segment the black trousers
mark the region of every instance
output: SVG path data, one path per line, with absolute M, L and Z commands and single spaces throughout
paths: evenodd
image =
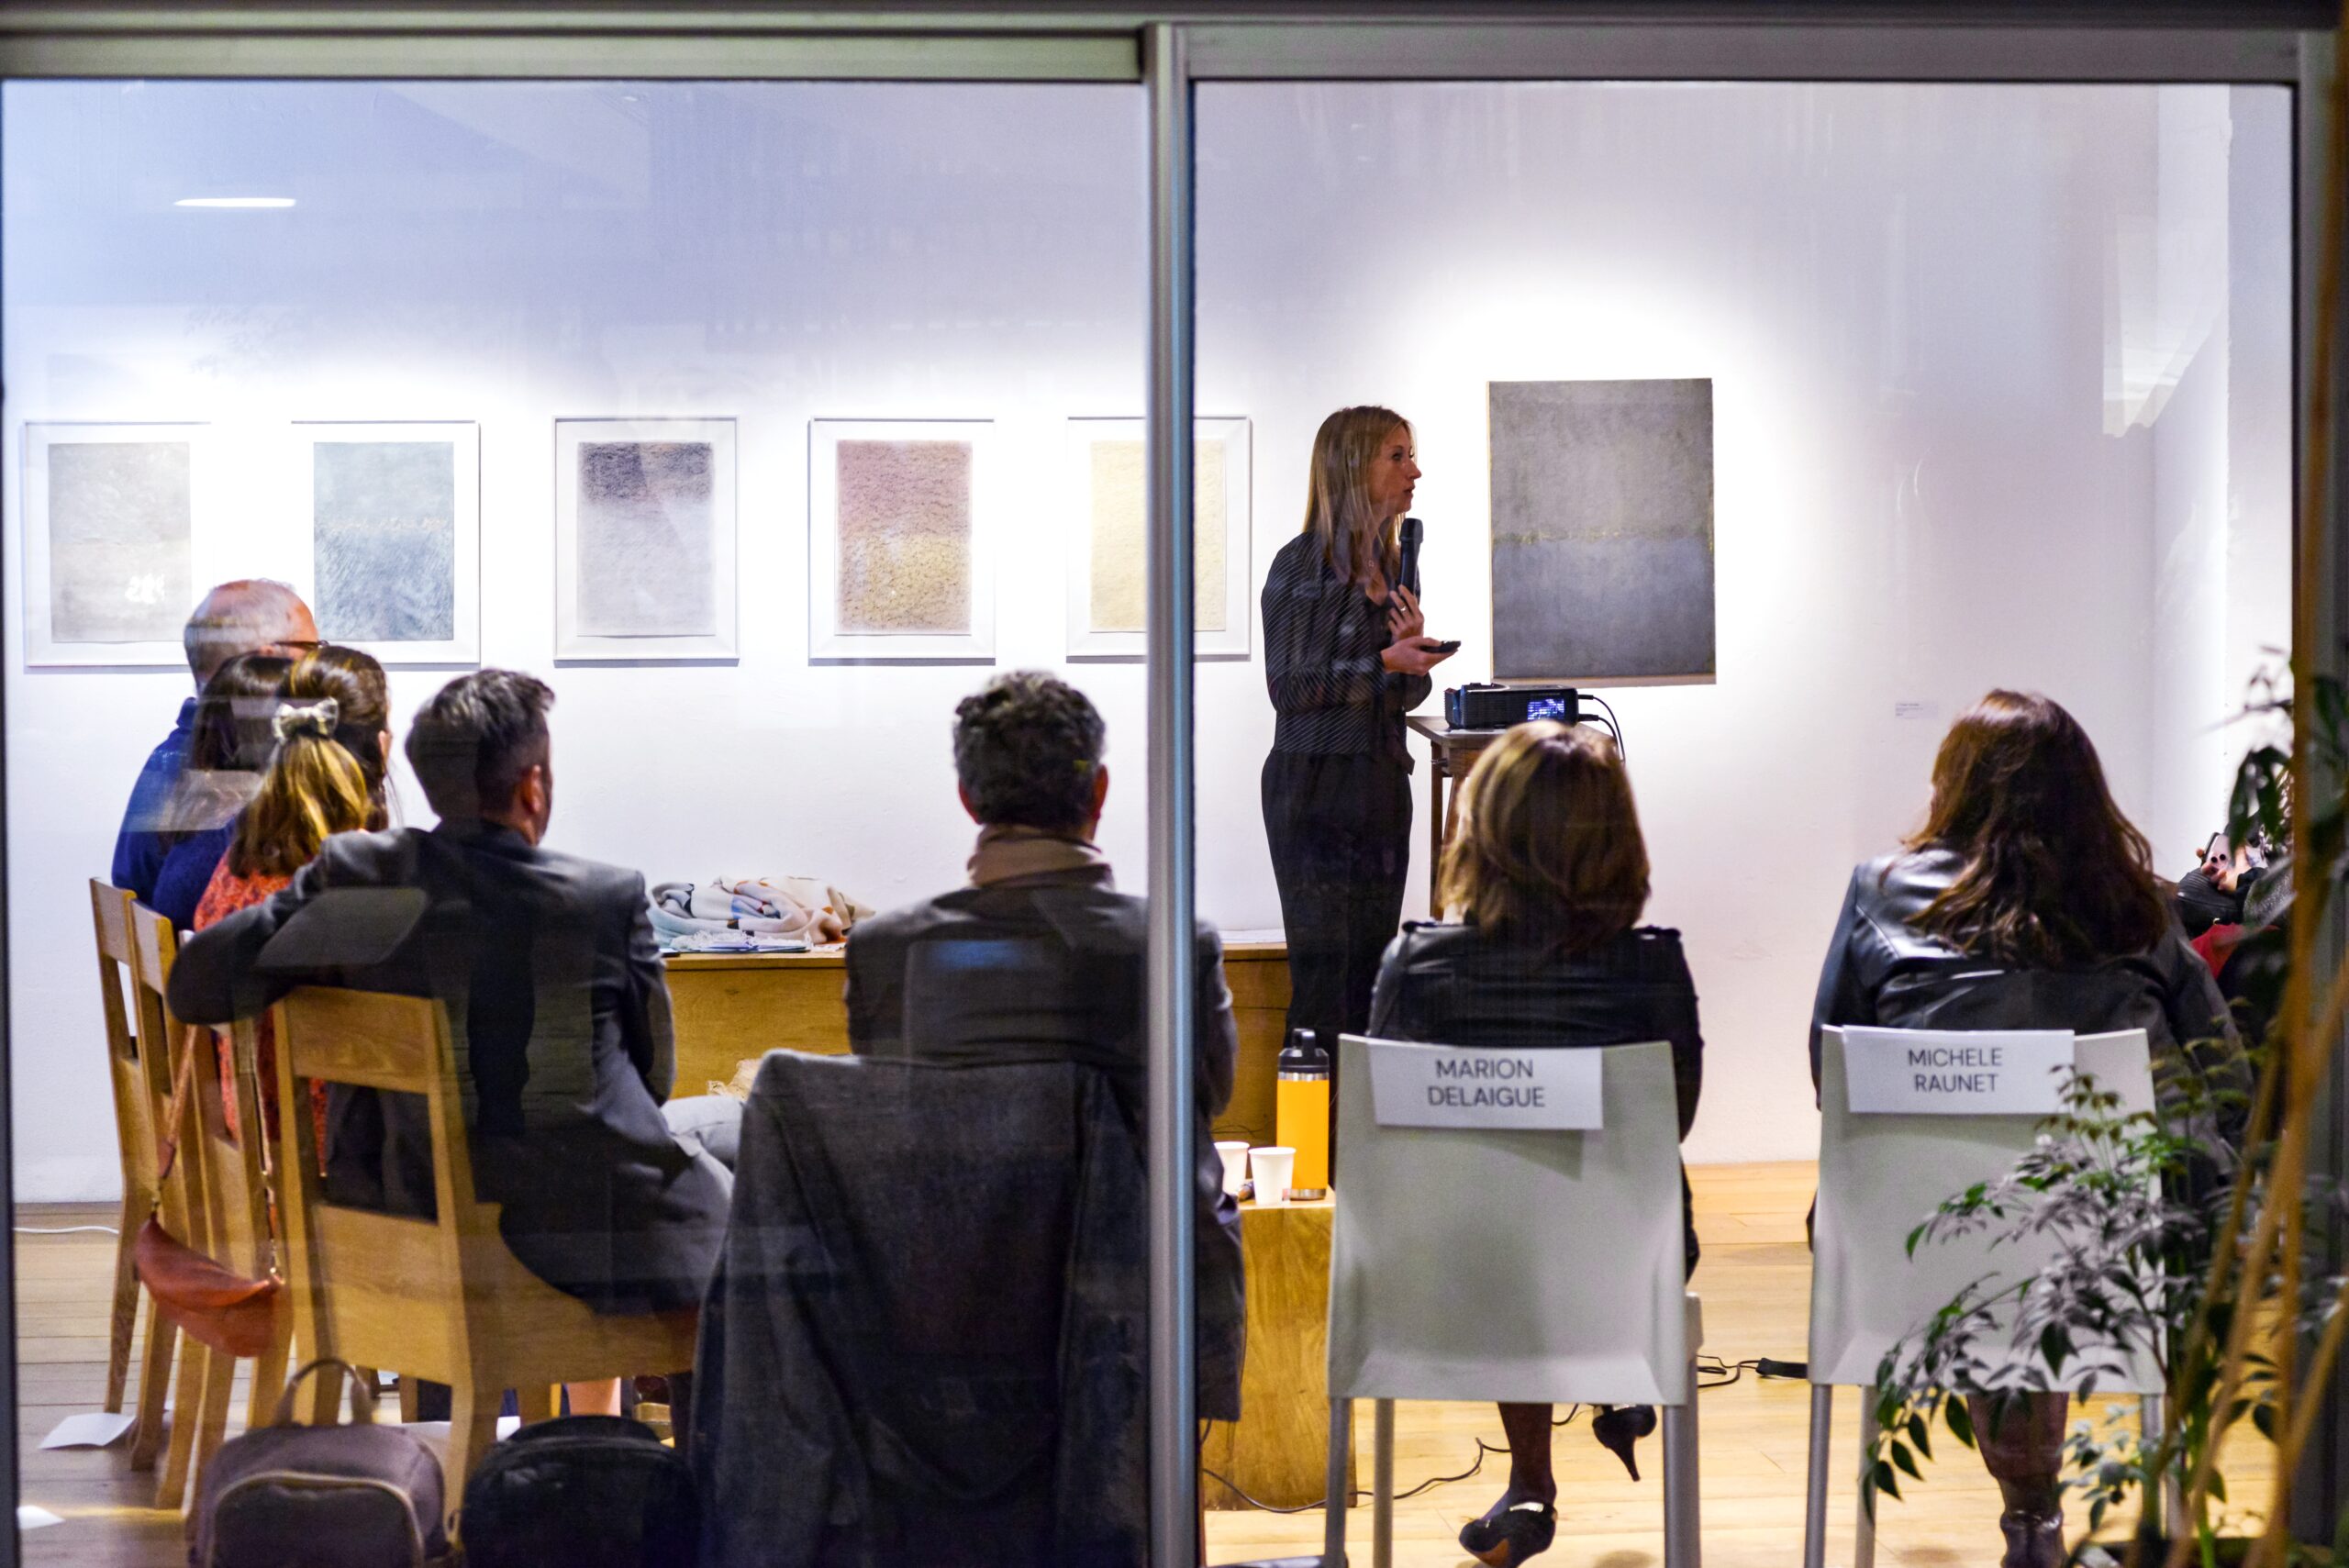
M 1286 929 L 1292 994 L 1286 1022 L 1290 1029 L 1314 1029 L 1335 1067 L 1338 1034 L 1365 1030 L 1380 960 L 1400 926 L 1412 817 L 1408 766 L 1400 760 L 1372 754 L 1319 755 L 1275 752 L 1268 756 L 1262 773 L 1263 808 Z

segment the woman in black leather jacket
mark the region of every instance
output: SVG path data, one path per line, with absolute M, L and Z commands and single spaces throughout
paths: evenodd
M 1649 895 L 1649 867 L 1628 777 L 1615 745 L 1596 732 L 1547 721 L 1519 725 L 1486 751 L 1461 789 L 1457 833 L 1442 863 L 1442 903 L 1460 923 L 1408 926 L 1388 949 L 1377 979 L 1369 1029 L 1372 1036 L 1462 1046 L 1593 1047 L 1666 1039 L 1673 1046 L 1680 1136 L 1692 1125 L 1701 1084 L 1702 1044 L 1694 989 L 1676 931 L 1637 926 Z M 1548 1547 L 1556 1530 L 1549 1404 L 1501 1404 L 1512 1463 L 1508 1488 L 1492 1508 L 1461 1530 L 1460 1544 L 1484 1563 L 1507 1568 Z M 1592 1429 L 1638 1478 L 1631 1444 L 1654 1428 L 1650 1407 L 1602 1409 Z M 1684 1241 L 1690 1272 L 1698 1256 L 1692 1219 Z
M 1954 723 L 1936 757 L 1929 819 L 1900 852 L 1857 867 L 1820 976 L 1810 1037 L 1811 1074 L 1819 1084 L 1820 1029 L 1839 1025 L 1957 1029 L 2051 1028 L 2087 1033 L 2144 1029 L 2158 1087 L 2191 1062 L 2232 1088 L 2248 1085 L 2234 1026 L 2207 968 L 2192 950 L 2151 872 L 2148 842 L 2113 804 L 2093 744 L 2067 711 L 2043 696 L 1997 690 Z M 1986 1401 L 1969 1400 L 1986 1463 L 2002 1490 L 2003 1568 L 2056 1568 L 2065 1561 L 2058 1473 L 2068 1397 L 2039 1394 L 1995 1425 Z

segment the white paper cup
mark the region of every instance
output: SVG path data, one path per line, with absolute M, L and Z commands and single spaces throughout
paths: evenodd
M 1235 1198 L 1241 1196 L 1247 1182 L 1247 1160 L 1249 1146 L 1245 1140 L 1219 1141 L 1214 1146 L 1222 1162 L 1223 1191 Z
M 1250 1156 L 1255 1189 L 1255 1201 L 1261 1207 L 1286 1205 L 1294 1167 L 1296 1149 L 1286 1146 L 1262 1146 L 1252 1150 Z

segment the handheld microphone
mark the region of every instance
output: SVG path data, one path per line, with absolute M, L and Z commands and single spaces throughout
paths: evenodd
M 1401 520 L 1399 537 L 1401 561 L 1400 585 L 1408 588 L 1416 598 L 1420 593 L 1419 557 L 1424 526 L 1419 518 L 1407 516 Z

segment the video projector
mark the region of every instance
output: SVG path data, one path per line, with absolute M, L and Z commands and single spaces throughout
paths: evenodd
M 1453 729 L 1480 730 L 1501 729 L 1535 719 L 1553 719 L 1570 726 L 1578 723 L 1582 715 L 1577 689 L 1562 686 L 1506 685 L 1495 683 L 1473 683 L 1462 687 L 1445 689 L 1446 721 Z

